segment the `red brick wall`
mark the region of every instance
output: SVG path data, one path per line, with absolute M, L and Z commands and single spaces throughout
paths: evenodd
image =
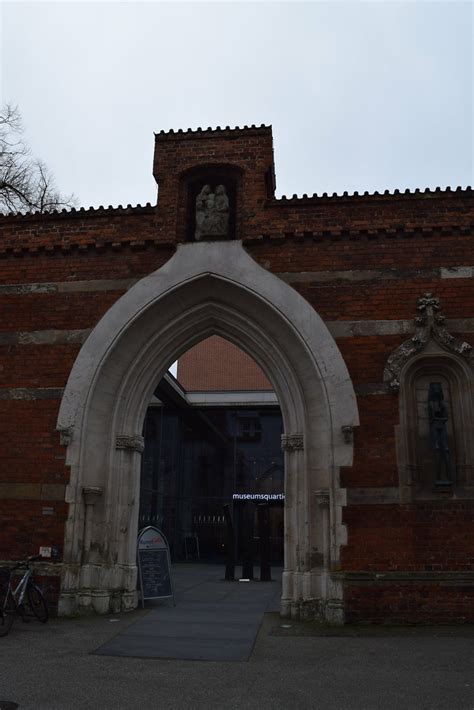
M 459 501 L 425 501 L 410 505 L 353 505 L 345 508 L 344 519 L 350 532 L 349 543 L 345 546 L 342 558 L 342 568 L 349 571 L 362 570 L 377 572 L 389 572 L 408 571 L 421 572 L 474 571 L 473 545 L 471 532 L 474 528 L 474 505 L 470 502 Z
M 345 610 L 347 623 L 362 623 L 389 624 L 412 623 L 432 624 L 447 623 L 474 623 L 474 586 L 442 583 L 433 583 L 429 584 L 421 582 L 414 584 L 406 581 L 392 584 L 351 584 L 345 588 Z
M 474 264 L 474 194 L 471 190 L 395 195 L 369 195 L 276 200 L 272 195 L 273 152 L 270 128 L 156 136 L 155 173 L 160 184 L 158 207 L 79 211 L 49 215 L 0 217 L 0 427 L 3 449 L 0 459 L 0 558 L 11 558 L 37 550 L 40 544 L 62 548 L 67 507 L 61 492 L 69 477 L 55 424 L 62 391 L 80 346 L 88 331 L 133 282 L 163 265 L 186 236 L 183 227 L 186 211 L 183 193 L 186 173 L 198 164 L 231 165 L 240 172 L 237 233 L 256 262 L 290 282 L 327 322 L 409 320 L 416 314 L 416 300 L 428 290 L 440 298 L 447 318 L 474 318 L 474 289 L 472 277 L 440 279 L 440 269 Z M 474 570 L 474 501 L 449 499 L 405 505 L 348 505 L 344 513 L 349 542 L 342 552 L 341 569 L 349 574 L 364 572 L 466 572 Z M 382 373 L 388 356 L 408 335 L 359 335 L 336 338 L 358 395 L 361 426 L 355 433 L 354 466 L 341 471 L 341 484 L 349 489 L 399 486 L 394 429 L 399 420 L 398 397 L 383 390 Z M 472 591 L 460 587 L 416 581 L 406 584 L 346 583 L 348 620 L 414 619 L 473 618 Z M 38 343 L 33 334 L 54 331 L 46 344 Z M 474 333 L 454 333 L 474 344 Z M 67 336 L 63 331 L 87 331 Z
M 188 211 L 185 192 L 185 180 L 192 170 L 199 166 L 223 168 L 230 165 L 238 181 L 236 238 L 241 238 L 251 233 L 259 233 L 260 229 L 262 210 L 268 197 L 273 195 L 269 175 L 273 175 L 273 148 L 271 127 L 264 127 L 257 128 L 253 127 L 238 131 L 225 129 L 216 131 L 189 131 L 185 133 L 161 133 L 156 135 L 153 173 L 159 185 L 159 209 L 157 216 L 156 228 L 160 239 L 167 240 L 170 234 L 176 235 L 180 242 L 186 238 L 184 224 Z
M 186 352 L 178 361 L 177 378 L 186 391 L 198 391 L 250 391 L 273 390 L 272 385 L 252 358 L 230 342 L 218 336 L 211 336 Z

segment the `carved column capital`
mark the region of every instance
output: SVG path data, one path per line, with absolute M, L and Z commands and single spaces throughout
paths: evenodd
M 314 494 L 318 505 L 322 508 L 329 507 L 330 497 L 329 490 L 325 489 L 317 489 Z
M 341 430 L 346 444 L 350 444 L 353 443 L 353 437 L 354 431 L 353 426 L 349 425 L 345 425 L 341 427 Z
M 303 434 L 295 434 L 287 435 L 283 434 L 281 438 L 281 447 L 283 451 L 287 451 L 291 452 L 305 449 L 304 448 L 304 443 Z
M 71 443 L 73 435 L 73 427 L 72 425 L 67 427 L 61 428 L 59 429 L 60 437 L 60 444 L 63 446 L 67 446 Z
M 134 435 L 118 434 L 116 437 L 116 448 L 119 449 L 131 451 L 135 451 L 141 453 L 144 451 L 144 438 L 139 435 Z
M 86 505 L 95 505 L 103 493 L 103 488 L 96 486 L 87 486 L 82 488 L 83 492 L 84 500 Z

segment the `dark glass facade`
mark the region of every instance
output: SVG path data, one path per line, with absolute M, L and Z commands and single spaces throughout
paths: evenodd
M 254 541 L 256 560 L 258 556 L 258 526 L 251 524 L 257 504 L 267 499 L 270 510 L 271 557 L 274 563 L 281 563 L 283 556 L 283 514 L 284 468 L 280 441 L 283 428 L 279 407 L 246 408 L 153 406 L 149 408 L 144 426 L 145 446 L 142 462 L 140 512 L 139 528 L 154 525 L 160 528 L 168 538 L 173 559 L 177 560 L 198 558 L 210 561 L 222 561 L 225 556 L 226 530 L 223 505 L 229 504 L 234 523 L 237 561 L 241 559 L 242 552 L 249 539 Z

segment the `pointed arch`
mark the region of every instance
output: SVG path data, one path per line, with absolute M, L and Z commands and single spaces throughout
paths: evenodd
M 340 545 L 346 541 L 342 520 L 338 470 L 352 463 L 352 443 L 346 429 L 358 425 L 356 399 L 345 363 L 329 331 L 309 303 L 287 284 L 258 265 L 243 248 L 241 242 L 231 242 L 183 244 L 163 267 L 138 282 L 108 310 L 82 347 L 70 375 L 59 411 L 58 427 L 68 445 L 67 461 L 72 473 L 67 497 L 71 508 L 65 535 L 64 570 L 60 611 L 68 614 L 80 602 L 102 611 L 135 606 L 135 545 L 137 528 L 139 471 L 144 416 L 155 387 L 171 362 L 197 342 L 214 333 L 223 336 L 247 352 L 264 371 L 278 395 L 285 428 L 282 444 L 285 451 L 285 561 L 282 612 L 298 616 L 306 606 L 340 618 L 342 590 L 328 575 L 332 564 L 337 564 Z M 325 491 L 329 494 L 330 516 L 320 516 L 318 502 Z

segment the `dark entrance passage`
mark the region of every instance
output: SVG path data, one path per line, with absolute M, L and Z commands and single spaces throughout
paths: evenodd
M 230 504 L 235 530 L 236 559 L 239 564 L 249 544 L 253 546 L 258 561 L 258 529 L 256 515 L 256 504 L 263 502 L 269 505 L 270 531 L 270 556 L 273 564 L 283 564 L 283 544 L 284 468 L 281 447 L 282 417 L 278 406 L 197 406 L 191 402 L 175 378 L 168 374 L 160 383 L 146 417 L 144 429 L 145 447 L 142 462 L 139 526 L 154 525 L 162 529 L 168 539 L 173 561 L 198 560 L 221 563 L 225 560 L 226 530 L 223 505 Z

